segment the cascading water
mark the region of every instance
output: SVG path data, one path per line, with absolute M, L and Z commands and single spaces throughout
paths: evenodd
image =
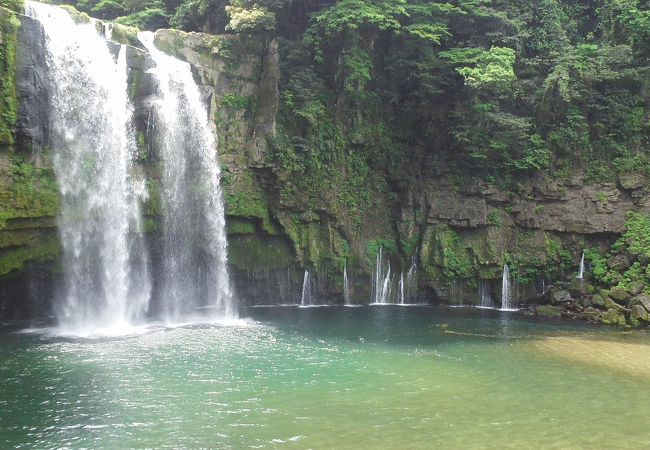
M 494 303 L 491 295 L 490 288 L 490 284 L 488 280 L 480 279 L 479 284 L 480 306 L 484 308 L 494 308 Z
M 377 253 L 375 270 L 373 275 L 374 279 L 372 293 L 371 304 L 378 304 L 378 305 L 390 303 L 391 293 L 391 272 L 390 261 L 387 266 L 384 270 L 383 251 L 381 247 Z
M 576 278 L 579 279 L 583 279 L 585 270 L 585 255 L 583 251 L 582 254 L 579 269 L 579 273 Z
M 154 102 L 156 130 L 160 137 L 162 162 L 164 167 L 161 181 L 162 223 L 164 247 L 161 298 L 161 313 L 167 322 L 176 322 L 191 319 L 207 320 L 236 318 L 237 313 L 227 270 L 227 248 L 224 207 L 220 182 L 220 168 L 217 159 L 215 137 L 208 121 L 208 114 L 188 64 L 161 52 L 154 46 L 154 33 L 142 32 L 137 36 L 149 52 L 156 66 L 151 70 L 158 83 L 158 95 Z
M 505 263 L 504 265 L 502 277 L 502 302 L 501 309 L 506 310 L 513 309 L 511 304 L 512 300 L 512 295 L 510 281 L 509 267 Z
M 417 248 L 415 254 L 412 256 L 411 265 L 407 273 L 406 282 L 406 297 L 405 301 L 410 302 L 417 303 L 417 265 L 416 256 L 418 253 Z
M 148 308 L 150 289 L 146 254 L 143 241 L 139 202 L 146 195 L 143 180 L 136 180 L 131 173 L 135 144 L 129 125 L 132 114 L 127 94 L 127 74 L 125 48 L 121 49 L 116 62 L 105 40 L 100 37 L 92 25 L 76 25 L 64 9 L 29 1 L 25 5 L 26 14 L 40 22 L 44 30 L 50 86 L 50 128 L 54 168 L 62 199 L 61 212 L 58 220 L 64 260 L 65 290 L 57 308 L 57 314 L 61 327 L 70 332 L 85 334 L 118 332 L 141 318 Z
M 313 306 L 313 299 L 311 289 L 311 283 L 309 271 L 305 269 L 303 280 L 303 284 L 301 298 L 301 306 L 305 307 L 306 306 Z
M 344 305 L 351 305 L 351 302 L 349 288 L 349 283 L 347 271 L 347 267 L 345 264 L 343 274 L 343 287 Z
M 406 303 L 405 294 L 405 286 L 403 270 L 400 274 L 400 277 L 398 285 L 398 289 L 399 293 L 398 302 L 399 304 L 403 305 Z

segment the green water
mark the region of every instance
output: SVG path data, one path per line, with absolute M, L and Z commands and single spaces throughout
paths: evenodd
M 296 448 L 577 448 L 637 448 L 650 446 L 650 382 L 649 335 L 569 324 L 541 323 L 493 311 L 407 307 L 365 307 L 361 308 L 255 308 L 246 312 L 253 322 L 245 327 L 198 326 L 172 329 L 154 328 L 142 335 L 118 339 L 78 340 L 37 333 L 0 335 L 0 447 L 75 448 L 173 447 Z M 591 364 L 604 344 L 612 363 L 608 365 Z M 575 341 L 587 345 L 574 354 Z

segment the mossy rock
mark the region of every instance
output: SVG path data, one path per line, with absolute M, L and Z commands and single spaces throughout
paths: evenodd
M 609 296 L 613 299 L 619 303 L 624 303 L 629 299 L 629 295 L 626 291 L 625 289 L 618 287 L 614 287 L 609 290 Z
M 559 307 L 548 305 L 541 305 L 536 308 L 536 312 L 537 316 L 541 317 L 552 318 L 560 318 L 562 315 L 562 311 Z
M 619 325 L 623 326 L 627 324 L 627 322 L 623 313 L 615 308 L 609 308 L 605 313 L 601 315 L 600 319 L 602 323 L 610 325 Z
M 65 4 L 63 5 L 57 5 L 61 8 L 65 10 L 76 24 L 90 24 L 91 20 L 90 16 L 84 12 L 80 12 L 72 5 Z
M 0 252 L 0 276 L 9 275 L 11 272 L 23 270 L 26 264 L 30 262 L 39 262 L 52 260 L 57 258 L 60 253 L 60 245 L 57 237 L 54 236 L 42 239 L 36 242 L 32 242 L 28 245 L 17 247 L 13 247 Z

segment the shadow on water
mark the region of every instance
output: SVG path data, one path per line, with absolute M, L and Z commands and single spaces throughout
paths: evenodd
M 318 339 L 339 339 L 352 341 L 381 342 L 396 345 L 434 346 L 456 342 L 513 340 L 536 338 L 566 332 L 595 332 L 604 331 L 603 327 L 567 322 L 543 322 L 522 315 L 521 313 L 469 308 L 458 309 L 442 307 L 422 306 L 405 308 L 397 306 L 366 306 L 355 308 L 333 306 L 325 308 L 301 308 L 293 307 L 261 308 L 251 308 L 245 312 L 251 318 L 264 324 L 280 328 L 286 331 Z

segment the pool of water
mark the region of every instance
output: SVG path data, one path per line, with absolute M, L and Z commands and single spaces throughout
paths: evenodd
M 75 448 L 173 447 L 254 448 L 506 448 L 634 448 L 650 446 L 650 334 L 567 323 L 545 323 L 498 311 L 423 307 L 287 308 L 250 308 L 246 325 L 225 327 L 199 325 L 174 328 L 151 327 L 139 335 L 107 339 L 84 339 L 61 337 L 46 331 L 0 334 L 0 447 Z

